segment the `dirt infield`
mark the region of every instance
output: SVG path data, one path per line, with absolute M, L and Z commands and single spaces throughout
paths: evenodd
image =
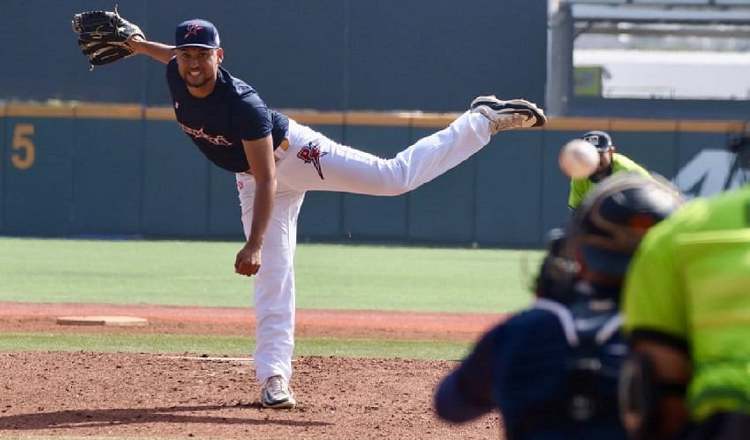
M 498 439 L 500 428 L 498 416 L 490 415 L 466 426 L 451 426 L 436 419 L 431 409 L 431 396 L 440 378 L 456 364 L 448 361 L 383 360 L 304 357 L 295 359 L 294 389 L 300 405 L 290 412 L 260 409 L 251 361 L 215 360 L 149 354 L 51 353 L 18 353 L 0 353 L 0 438 L 113 436 L 118 438 L 307 439 Z M 0 303 L 0 331 L 92 332 L 92 327 L 56 326 L 54 317 L 68 315 L 129 315 L 149 318 L 148 327 L 127 328 L 103 327 L 96 331 L 239 335 L 252 333 L 254 322 L 249 310 L 141 306 L 137 307 Z M 472 340 L 501 317 L 492 315 L 427 314 L 326 311 L 299 311 L 297 317 L 298 335 L 311 336 L 372 337 L 422 339 Z
M 254 333 L 255 319 L 251 309 L 235 308 L 207 308 L 140 305 L 132 306 L 89 304 L 43 304 L 0 302 L 0 331 L 44 331 L 53 328 L 57 331 L 76 331 L 75 327 L 66 329 L 56 325 L 55 320 L 58 316 L 79 315 L 122 315 L 142 317 L 149 320 L 149 325 L 141 329 L 128 329 L 132 332 L 239 335 L 250 335 Z M 484 331 L 504 317 L 499 314 L 421 313 L 368 311 L 296 310 L 296 336 L 366 337 L 402 339 L 428 339 L 473 341 Z

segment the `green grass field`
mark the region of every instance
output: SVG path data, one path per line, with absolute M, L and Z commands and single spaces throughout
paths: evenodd
M 178 305 L 248 307 L 252 304 L 251 280 L 233 273 L 233 261 L 241 243 L 212 242 L 57 240 L 0 238 L 0 301 Z M 521 251 L 414 247 L 304 244 L 298 247 L 296 266 L 298 308 L 397 310 L 445 312 L 501 312 L 519 309 L 530 302 L 529 283 L 541 258 L 540 251 Z M 31 350 L 180 353 L 239 356 L 251 354 L 253 341 L 247 337 L 188 335 L 124 335 L 87 333 L 75 335 L 56 333 L 5 333 L 0 336 L 0 351 L 27 351 Z M 359 357 L 398 357 L 420 359 L 459 359 L 471 344 L 455 342 L 302 338 L 297 341 L 296 354 Z
M 74 302 L 244 307 L 252 304 L 251 280 L 233 273 L 233 261 L 241 243 L 212 242 L 56 240 L 0 238 L 0 301 L 47 302 Z M 299 246 L 296 259 L 297 308 L 405 310 L 418 311 L 485 312 L 515 310 L 530 301 L 528 285 L 541 257 L 540 251 L 304 244 Z

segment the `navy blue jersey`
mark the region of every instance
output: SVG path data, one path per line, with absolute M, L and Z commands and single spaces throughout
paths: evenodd
M 586 421 L 575 421 L 568 416 L 563 397 L 568 395 L 571 383 L 570 361 L 576 357 L 563 324 L 556 314 L 537 307 L 516 314 L 484 335 L 467 359 L 441 383 L 435 398 L 436 410 L 441 417 L 456 422 L 468 421 L 496 408 L 502 413 L 506 437 L 510 440 L 604 439 L 623 440 L 627 437 L 618 419 L 617 407 L 613 405 L 617 400 L 617 375 L 624 355 L 621 335 L 617 332 L 604 344 L 598 347 L 595 354 L 608 374 L 595 377 L 597 389 L 612 405 L 602 409 L 598 416 Z
M 189 136 L 207 158 L 220 167 L 233 172 L 246 172 L 249 167 L 241 140 L 256 140 L 272 134 L 274 149 L 280 145 L 287 133 L 289 121 L 285 115 L 268 108 L 255 90 L 240 79 L 234 78 L 225 68 L 219 67 L 215 90 L 205 98 L 194 98 L 189 92 L 184 81 L 179 75 L 176 59 L 172 59 L 167 65 L 166 74 L 176 118 L 183 131 Z

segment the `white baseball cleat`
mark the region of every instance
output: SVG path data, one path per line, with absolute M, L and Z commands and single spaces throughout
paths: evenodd
M 263 407 L 277 409 L 290 409 L 296 407 L 296 401 L 290 388 L 286 380 L 281 375 L 278 375 L 267 378 L 262 387 L 261 394 L 261 403 Z
M 522 99 L 516 99 L 504 101 L 497 98 L 492 96 L 481 96 L 474 99 L 470 106 L 470 111 L 482 114 L 490 121 L 490 127 L 493 135 L 500 131 L 520 128 L 542 127 L 547 120 L 542 109 L 538 107 L 533 103 Z

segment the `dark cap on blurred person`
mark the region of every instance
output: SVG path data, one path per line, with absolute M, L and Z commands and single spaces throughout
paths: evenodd
M 199 47 L 213 49 L 220 47 L 220 38 L 217 28 L 211 22 L 201 19 L 192 19 L 184 21 L 177 26 L 175 36 L 175 44 L 176 48 L 193 47 Z
M 606 150 L 613 146 L 612 139 L 610 135 L 603 131 L 590 131 L 582 135 L 581 138 L 586 141 L 595 146 L 597 150 L 602 151 Z

